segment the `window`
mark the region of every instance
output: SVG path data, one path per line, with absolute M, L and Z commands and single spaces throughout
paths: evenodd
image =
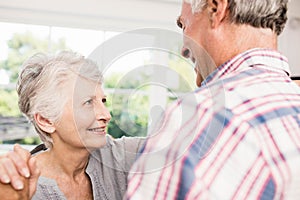
M 170 52 L 156 48 L 152 48 L 152 44 L 157 43 L 157 38 L 150 34 L 128 33 L 135 42 L 148 42 L 145 47 L 125 49 L 133 43 L 116 43 L 115 40 L 124 39 L 127 33 L 123 33 L 100 30 L 74 29 L 75 28 L 40 26 L 35 25 L 8 23 L 0 23 L 0 27 L 2 31 L 0 41 L 0 93 L 1 97 L 0 104 L 0 141 L 20 139 L 22 142 L 35 144 L 41 142 L 36 139 L 32 139 L 32 136 L 36 136 L 32 127 L 21 115 L 18 110 L 17 101 L 17 96 L 15 90 L 15 85 L 20 65 L 29 57 L 35 53 L 40 51 L 55 52 L 64 49 L 70 49 L 92 58 L 100 47 L 104 47 L 104 49 L 95 59 L 102 68 L 105 79 L 104 89 L 108 95 L 108 106 L 113 117 L 109 126 L 108 132 L 115 137 L 128 136 L 145 136 L 147 133 L 151 124 L 164 110 L 167 105 L 172 102 L 185 93 L 191 91 L 195 88 L 194 81 L 195 79 L 193 69 L 190 63 L 178 56 L 181 44 L 172 44 Z M 109 53 L 112 59 L 104 60 Z

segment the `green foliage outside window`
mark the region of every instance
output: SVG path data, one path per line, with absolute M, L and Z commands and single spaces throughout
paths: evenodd
M 18 107 L 18 99 L 17 94 L 15 90 L 1 89 L 0 90 L 0 114 L 4 116 L 14 116 L 16 117 L 21 115 L 21 114 Z

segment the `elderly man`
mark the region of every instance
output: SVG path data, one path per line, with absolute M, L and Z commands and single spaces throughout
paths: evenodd
M 129 177 L 126 199 L 297 199 L 300 195 L 300 89 L 289 79 L 289 66 L 286 58 L 277 51 L 277 37 L 282 31 L 287 20 L 287 0 L 185 0 L 182 5 L 182 12 L 178 19 L 178 26 L 183 30 L 184 38 L 184 46 L 181 54 L 195 62 L 195 70 L 197 74 L 197 85 L 202 86 L 193 93 L 179 101 L 168 109 L 161 124 L 152 135 L 145 145 L 142 153 L 132 168 Z

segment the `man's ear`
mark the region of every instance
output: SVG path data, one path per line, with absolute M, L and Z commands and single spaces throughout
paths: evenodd
M 207 6 L 212 27 L 217 27 L 223 21 L 224 21 L 227 15 L 228 9 L 228 0 L 207 0 L 208 3 Z
M 55 130 L 54 124 L 51 122 L 46 118 L 45 118 L 38 113 L 36 113 L 35 115 L 34 113 L 34 118 L 36 123 L 39 127 L 39 128 L 45 132 L 50 134 L 54 132 Z

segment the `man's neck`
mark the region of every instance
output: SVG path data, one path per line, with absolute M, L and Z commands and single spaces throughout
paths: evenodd
M 224 45 L 219 50 L 214 52 L 215 61 L 217 66 L 219 66 L 237 55 L 250 49 L 256 48 L 277 49 L 277 35 L 270 29 L 255 28 L 248 25 L 237 25 L 229 24 L 226 26 L 237 26 L 233 29 L 225 26 L 222 31 L 222 36 L 219 37 L 219 42 L 221 46 Z

